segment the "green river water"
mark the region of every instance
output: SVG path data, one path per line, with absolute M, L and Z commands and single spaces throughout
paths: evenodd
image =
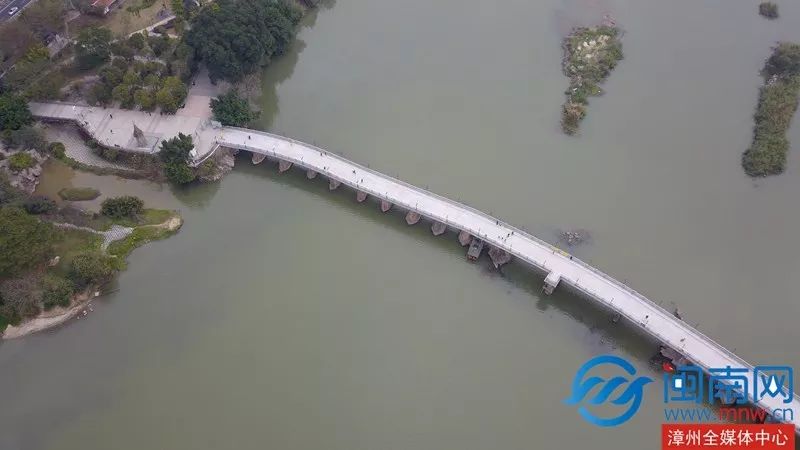
M 351 191 L 328 192 L 325 180 L 308 181 L 300 171 L 277 175 L 273 165 L 252 166 L 245 156 L 221 183 L 181 190 L 49 168 L 42 189 L 54 193 L 60 185 L 93 185 L 110 195 L 133 191 L 151 206 L 180 209 L 186 224 L 175 237 L 134 251 L 116 292 L 96 302 L 93 314 L 56 330 L 0 344 L 0 450 L 399 449 L 658 449 L 663 412 L 659 380 L 647 392 L 639 414 L 617 429 L 599 429 L 582 421 L 574 408 L 563 405 L 574 371 L 589 357 L 609 351 L 629 358 L 645 375 L 660 377 L 646 362 L 656 348 L 630 328 L 613 324 L 586 299 L 559 290 L 551 298 L 540 295 L 542 276 L 515 264 L 499 274 L 484 261 L 470 265 L 452 233 L 435 239 L 426 225 L 406 226 L 400 213 L 381 214 L 375 204 L 358 205 Z M 378 1 L 339 0 L 308 16 L 293 48 L 266 71 L 260 127 L 344 153 L 346 157 L 489 212 L 554 243 L 560 229 L 589 229 L 592 240 L 572 252 L 667 306 L 678 305 L 688 321 L 752 363 L 788 364 L 800 368 L 797 280 L 800 275 L 800 152 L 793 148 L 785 175 L 755 182 L 742 173 L 739 155 L 749 146 L 762 63 L 777 40 L 800 40 L 800 4 L 783 0 L 778 21 L 761 19 L 754 2 L 705 0 Z M 558 123 L 567 78 L 561 73 L 561 39 L 573 25 L 596 23 L 609 12 L 623 29 L 624 59 L 605 85 L 606 96 L 592 99 L 578 138 L 563 136 Z M 788 135 L 797 148 L 800 126 Z

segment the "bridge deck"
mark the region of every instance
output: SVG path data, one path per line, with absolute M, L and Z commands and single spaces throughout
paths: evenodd
M 569 285 L 630 320 L 662 343 L 674 349 L 704 369 L 732 367 L 749 369 L 752 381 L 753 366 L 634 290 L 582 261 L 527 233 L 475 209 L 411 185 L 355 163 L 329 152 L 301 142 L 263 132 L 227 127 L 222 129 L 217 139 L 222 146 L 264 154 L 313 170 L 356 189 L 460 230 L 464 230 L 505 251 L 546 273 L 554 272 L 561 275 L 561 282 Z M 800 397 L 795 395 L 790 403 L 784 403 L 782 398 L 765 397 L 755 403 L 768 410 L 790 408 L 800 414 Z M 800 431 L 800 415 L 791 420 L 796 429 Z

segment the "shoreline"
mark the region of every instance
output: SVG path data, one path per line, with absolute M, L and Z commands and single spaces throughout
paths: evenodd
M 0 333 L 0 340 L 6 340 L 15 339 L 23 337 L 39 332 L 54 328 L 63 324 L 77 316 L 90 304 L 92 299 L 97 297 L 91 295 L 94 289 L 90 289 L 77 295 L 72 305 L 67 308 L 56 307 L 49 311 L 44 311 L 34 318 L 27 321 L 23 322 L 16 326 L 12 325 L 8 325 L 4 331 Z M 58 314 L 53 315 L 54 312 Z
M 93 286 L 75 295 L 70 306 L 66 308 L 56 307 L 48 311 L 43 311 L 36 316 L 17 325 L 8 325 L 4 330 L 0 331 L 0 341 L 20 338 L 36 333 L 58 327 L 76 317 L 89 306 L 92 300 L 100 296 L 99 287 Z M 145 229 L 164 230 L 166 234 L 160 237 L 139 240 L 135 238 L 129 251 L 120 257 L 124 260 L 129 252 L 151 241 L 164 239 L 176 233 L 183 226 L 183 219 L 178 215 L 173 215 L 162 223 L 137 227 L 137 229 Z M 125 241 L 132 236 L 127 236 L 121 239 L 111 242 L 110 244 Z

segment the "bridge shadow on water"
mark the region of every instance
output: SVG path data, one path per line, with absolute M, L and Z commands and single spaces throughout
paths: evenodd
M 537 311 L 550 317 L 556 315 L 565 316 L 585 326 L 584 333 L 576 333 L 575 338 L 587 346 L 589 353 L 623 352 L 641 361 L 643 366 L 658 352 L 658 343 L 624 318 L 615 319 L 615 314 L 566 284 L 561 284 L 551 296 L 545 295 L 542 290 L 545 273 L 515 259 L 499 269 L 495 269 L 485 249 L 480 258 L 473 266 L 481 275 L 502 287 L 506 296 L 511 297 L 517 290 L 534 298 Z M 381 212 L 379 207 L 380 201 L 370 196 L 362 203 L 357 203 L 355 190 L 342 184 L 334 191 L 329 190 L 328 179 L 320 175 L 313 179 L 307 178 L 305 169 L 295 167 L 279 174 L 276 161 L 267 159 L 258 165 L 251 164 L 251 153 L 242 150 L 236 158 L 236 171 L 257 177 L 265 178 L 284 186 L 295 188 L 314 195 L 337 207 L 350 211 L 362 218 L 388 229 L 405 235 L 445 252 L 467 264 L 466 249 L 459 244 L 456 231 L 450 228 L 441 236 L 434 236 L 431 231 L 432 221 L 423 217 L 417 224 L 410 226 L 405 222 L 406 211 L 394 206 L 386 213 Z

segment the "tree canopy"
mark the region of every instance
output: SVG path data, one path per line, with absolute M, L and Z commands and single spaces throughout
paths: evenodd
M 282 54 L 295 34 L 295 28 L 301 16 L 300 8 L 288 0 L 259 0 L 249 1 L 221 0 L 205 6 L 193 20 L 191 28 L 187 34 L 187 42 L 195 51 L 196 56 L 206 64 L 211 80 L 222 79 L 236 81 L 267 63 L 273 55 Z
M 215 119 L 226 126 L 244 126 L 258 118 L 260 112 L 251 110 L 248 101 L 239 95 L 237 91 L 234 89 L 216 98 L 211 100 L 210 105 Z
M 12 276 L 30 268 L 44 259 L 49 253 L 51 248 L 53 231 L 51 225 L 40 221 L 19 208 L 11 207 L 1 207 L 0 212 L 0 277 Z
M 33 122 L 33 118 L 28 108 L 27 102 L 21 97 L 13 94 L 0 95 L 0 130 L 16 130 Z
M 194 180 L 196 175 L 188 164 L 191 158 L 190 152 L 194 147 L 191 136 L 179 133 L 179 135 L 169 140 L 162 141 L 160 153 L 160 157 L 164 164 L 165 173 L 168 179 L 174 183 L 179 184 L 185 184 Z
M 88 69 L 96 67 L 108 61 L 111 55 L 111 48 L 112 34 L 109 29 L 100 27 L 89 27 L 81 30 L 77 39 L 76 52 L 76 56 L 79 67 L 83 69 Z

